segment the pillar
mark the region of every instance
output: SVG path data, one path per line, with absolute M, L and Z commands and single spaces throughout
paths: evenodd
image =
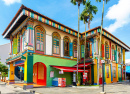
M 33 54 L 31 53 L 26 53 L 26 61 L 24 63 L 24 84 L 26 87 L 27 88 L 33 88 Z
M 14 80 L 15 70 L 15 66 L 13 66 L 13 63 L 10 63 L 9 66 L 9 74 L 8 72 L 9 76 L 8 74 L 9 81 L 8 79 L 8 84 L 14 84 L 15 83 Z
M 26 38 L 26 44 L 27 42 L 26 46 L 29 53 L 30 51 L 33 52 L 34 50 L 34 28 L 33 30 L 34 21 L 32 19 L 28 19 L 27 25 L 26 36 L 25 34 Z

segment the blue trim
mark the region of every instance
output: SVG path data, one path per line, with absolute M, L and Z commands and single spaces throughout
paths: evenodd
M 25 9 L 23 9 L 23 15 L 25 15 Z
M 64 58 L 66 58 L 70 59 L 70 57 L 64 56 Z
M 27 52 L 29 52 L 33 53 L 35 52 L 31 50 L 27 50 Z
M 92 84 L 95 85 L 97 85 L 97 83 Z
M 112 67 L 112 63 L 111 65 L 111 81 L 113 81 L 113 74 Z

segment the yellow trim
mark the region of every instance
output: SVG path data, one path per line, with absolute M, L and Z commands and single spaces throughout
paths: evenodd
M 97 59 L 94 59 L 94 83 L 97 83 Z
M 27 81 L 27 59 L 28 59 L 26 54 L 26 61 L 24 63 L 24 81 Z

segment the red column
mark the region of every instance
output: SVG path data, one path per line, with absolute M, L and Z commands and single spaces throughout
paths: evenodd
M 111 55 L 111 40 L 110 43 L 110 60 L 112 60 Z

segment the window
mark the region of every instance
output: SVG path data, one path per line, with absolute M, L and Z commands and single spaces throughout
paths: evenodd
M 17 36 L 18 44 L 18 54 L 20 51 L 20 32 Z
M 112 60 L 115 61 L 115 55 L 114 57 L 115 53 L 115 48 L 113 44 L 112 46 Z
M 26 28 L 23 28 L 22 33 L 22 46 L 21 44 L 22 48 L 22 52 L 25 48 L 26 38 Z
M 109 65 L 107 65 L 106 68 L 107 78 L 109 78 Z
M 52 34 L 53 38 L 53 54 L 59 54 L 60 52 L 60 45 L 59 47 L 60 43 L 60 35 L 56 32 L 55 32 Z
M 73 42 L 73 50 L 74 52 L 73 51 L 74 58 L 77 58 L 77 40 L 76 38 Z
M 41 53 L 42 51 L 44 55 L 44 49 L 45 45 L 44 40 L 45 42 L 45 31 L 41 26 L 37 26 L 35 29 L 35 33 L 36 39 L 35 37 L 35 42 L 36 46 L 35 44 L 36 52 L 40 53 L 39 52 Z
M 86 47 L 85 56 L 87 59 L 90 55 L 90 41 L 86 41 Z
M 64 56 L 69 56 L 69 43 L 70 41 L 68 36 L 65 36 L 64 39 Z
M 121 63 L 121 53 L 119 47 L 118 50 L 118 63 Z
M 105 58 L 108 59 L 109 57 L 109 47 L 108 42 L 105 42 Z

